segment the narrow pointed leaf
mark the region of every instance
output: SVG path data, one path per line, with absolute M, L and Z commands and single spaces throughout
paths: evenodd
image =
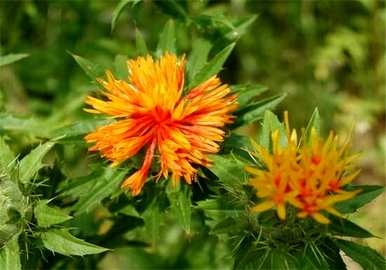
M 226 47 L 212 58 L 193 78 L 190 84 L 190 86 L 196 86 L 201 83 L 205 81 L 214 75 L 216 75 L 221 70 L 223 65 L 233 49 L 236 43 L 232 43 Z
M 342 202 L 336 204 L 335 206 L 338 210 L 339 211 L 343 213 L 352 213 L 363 206 L 372 201 L 377 197 L 384 192 L 385 187 L 381 186 L 371 185 L 352 185 L 350 189 L 355 190 L 361 190 L 361 192 L 353 198 L 349 200 Z
M 173 20 L 169 20 L 166 24 L 163 30 L 160 35 L 159 41 L 157 47 L 157 55 L 162 55 L 162 53 L 171 52 L 175 52 L 175 43 L 176 39 L 175 34 L 175 24 Z
M 47 142 L 41 145 L 40 145 L 33 150 L 26 156 L 21 160 L 20 165 L 20 169 L 19 173 L 20 181 L 23 183 L 28 183 L 34 176 L 42 167 L 43 166 L 42 161 L 43 158 L 54 145 L 55 143 L 51 142 Z
M 192 50 L 190 55 L 188 59 L 187 67 L 187 71 L 188 79 L 192 80 L 199 70 L 201 70 L 206 63 L 208 56 L 209 53 L 212 46 L 210 42 L 204 39 L 198 38 L 193 41 Z
M 336 244 L 346 255 L 350 257 L 359 264 L 364 268 L 362 269 L 371 270 L 375 270 L 386 269 L 386 262 L 385 258 L 374 250 L 366 246 L 361 245 L 353 242 L 341 239 L 336 239 Z
M 55 224 L 59 224 L 71 219 L 72 219 L 72 217 L 68 215 L 61 210 L 60 209 L 48 206 L 48 201 L 46 200 L 42 200 L 41 202 L 40 200 L 34 210 L 35 216 L 40 227 L 48 227 Z
M 254 85 L 232 85 L 231 88 L 233 92 L 237 94 L 237 100 L 239 105 L 241 109 L 243 108 L 252 102 L 256 100 L 254 99 L 260 94 L 268 90 L 268 87 L 262 85 L 256 84 Z
M 10 54 L 6 55 L 0 56 L 0 67 L 3 66 L 13 63 L 29 56 L 28 54 Z
M 127 172 L 126 170 L 121 170 L 117 169 L 107 168 L 105 172 L 102 176 L 95 179 L 95 182 L 90 191 L 79 199 L 79 201 L 73 206 L 73 210 L 76 210 L 75 215 L 77 215 L 93 210 L 96 206 L 102 202 L 102 200 L 112 195 L 115 191 L 119 190 L 119 186 Z
M 352 222 L 346 219 L 340 218 L 330 215 L 329 218 L 332 222 L 328 227 L 331 232 L 333 235 L 348 236 L 361 238 L 365 238 L 374 237 L 371 233 Z
M 285 97 L 285 95 L 277 95 L 257 102 L 244 108 L 237 111 L 236 111 L 235 115 L 237 116 L 235 123 L 231 125 L 231 128 L 235 128 L 239 127 L 243 125 L 250 124 L 262 118 L 263 114 L 266 110 L 269 110 L 275 108 Z
M 4 247 L 0 248 L 0 269 L 3 270 L 20 270 L 22 269 L 20 259 L 20 253 L 19 249 L 18 238 L 14 237 L 11 241 L 7 242 L 7 243 Z
M 141 32 L 137 29 L 136 30 L 136 45 L 137 53 L 140 55 L 146 55 L 148 52 L 147 46 L 144 38 Z
M 89 243 L 81 239 L 75 237 L 65 230 L 57 229 L 53 229 L 46 232 L 42 233 L 41 238 L 45 247 L 50 250 L 57 253 L 68 256 L 71 255 L 76 255 L 80 256 L 92 254 L 96 254 L 104 252 L 108 250 L 108 249 Z
M 8 175 L 11 175 L 12 171 L 11 163 L 15 160 L 15 158 L 14 154 L 6 143 L 3 137 L 0 137 L 0 176 L 3 172 L 4 173 Z
M 93 81 L 95 81 L 95 79 L 103 74 L 103 70 L 102 67 L 95 63 L 87 59 L 77 55 L 73 54 L 71 54 L 72 56 L 78 64 L 83 70 L 89 78 Z

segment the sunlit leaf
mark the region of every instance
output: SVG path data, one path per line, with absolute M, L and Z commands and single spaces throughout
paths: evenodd
M 41 234 L 41 238 L 45 247 L 50 250 L 54 252 L 69 256 L 70 255 L 76 255 L 81 256 L 91 254 L 96 254 L 104 252 L 108 250 L 108 249 L 97 246 L 75 237 L 67 231 L 63 229 L 52 229 L 48 231 Z
M 212 46 L 210 42 L 204 39 L 199 38 L 194 40 L 192 46 L 192 50 L 188 58 L 187 69 L 188 80 L 192 80 L 196 73 L 203 68 L 203 67 L 206 63 L 208 56 L 209 53 Z
M 52 142 L 47 142 L 45 143 L 40 145 L 34 149 L 26 156 L 20 161 L 19 173 L 20 181 L 23 183 L 28 183 L 34 176 L 42 167 L 43 166 L 42 161 L 43 158 L 54 145 L 56 143 Z
M 18 241 L 18 237 L 14 237 L 11 241 L 7 242 L 7 243 L 4 247 L 0 248 L 0 269 L 5 270 L 21 270 L 22 268 L 20 260 L 20 253 Z
M 11 165 L 15 159 L 15 155 L 14 154 L 9 147 L 5 141 L 3 137 L 0 137 L 0 176 L 3 172 L 4 173 L 8 175 L 11 175 L 12 171 L 12 169 Z
M 0 56 L 0 67 L 3 66 L 7 65 L 20 60 L 29 56 L 28 54 L 7 54 L 9 55 L 4 55 Z
M 55 224 L 59 224 L 71 219 L 72 219 L 72 217 L 68 215 L 61 210 L 57 208 L 48 206 L 48 201 L 46 200 L 42 200 L 37 203 L 37 204 L 34 210 L 35 216 L 37 220 L 39 226 L 44 227 L 48 227 Z
M 157 47 L 157 54 L 160 55 L 163 53 L 170 52 L 175 52 L 175 43 L 176 39 L 175 32 L 175 24 L 173 20 L 169 20 L 165 25 L 164 28 L 160 34 L 160 36 L 159 41 Z

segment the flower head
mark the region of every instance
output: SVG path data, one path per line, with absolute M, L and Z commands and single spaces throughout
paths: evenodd
M 122 187 L 131 190 L 134 195 L 138 195 L 147 179 L 154 158 L 157 154 L 159 165 L 158 179 L 162 176 L 166 178 L 171 173 L 172 181 L 178 181 L 182 176 L 188 184 L 194 180 L 197 171 L 195 165 L 209 166 L 211 161 L 207 158 L 207 154 L 219 152 L 219 143 L 223 140 L 225 133 L 222 129 L 224 125 L 233 121 L 232 112 L 237 108 L 236 97 L 230 94 L 230 88 L 214 76 L 189 91 L 184 96 L 184 71 L 185 59 L 167 53 L 158 60 L 154 60 L 151 56 L 141 57 L 128 61 L 129 74 L 129 82 L 116 79 L 110 71 L 106 72 L 107 80 L 98 80 L 105 89 L 103 93 L 105 97 L 103 100 L 88 96 L 86 101 L 92 108 L 85 110 L 91 113 L 105 114 L 113 117 L 117 120 L 113 123 L 99 128 L 85 137 L 86 141 L 95 145 L 90 148 L 91 151 L 100 151 L 102 156 L 111 161 L 113 165 L 117 165 L 134 156 L 144 149 L 145 155 L 142 167 L 123 182 Z
M 252 211 L 260 212 L 271 209 L 276 208 L 279 218 L 286 219 L 286 203 L 292 205 L 298 209 L 298 217 L 302 218 L 310 216 L 321 223 L 330 223 L 329 219 L 320 212 L 324 211 L 340 216 L 340 214 L 334 207 L 335 203 L 349 199 L 355 196 L 359 191 L 346 191 L 342 188 L 356 177 L 359 171 L 352 168 L 357 155 L 348 155 L 347 150 L 348 143 L 341 145 L 337 136 L 331 132 L 326 141 L 319 137 L 315 129 L 311 130 L 309 142 L 298 143 L 296 130 L 290 131 L 287 113 L 285 119 L 286 135 L 286 145 L 280 141 L 280 131 L 276 130 L 271 134 L 272 140 L 272 153 L 261 145 L 255 144 L 256 153 L 253 154 L 262 161 L 265 166 L 264 169 L 252 167 L 247 167 L 247 171 L 253 175 L 250 184 L 256 188 L 257 196 L 261 198 L 262 202 L 253 207 Z

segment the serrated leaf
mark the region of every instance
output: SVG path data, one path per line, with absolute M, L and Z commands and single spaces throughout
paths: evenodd
M 73 210 L 75 210 L 75 215 L 78 215 L 82 213 L 90 211 L 96 206 L 101 203 L 101 201 L 107 197 L 112 195 L 112 193 L 119 189 L 119 185 L 123 179 L 127 172 L 127 170 L 123 170 L 110 168 L 106 168 L 104 174 L 100 177 L 96 178 L 94 184 L 88 193 L 83 195 L 79 200 L 73 207 Z
M 32 118 L 22 118 L 18 117 L 8 114 L 4 113 L 0 113 L 0 131 L 3 130 L 22 132 L 24 134 L 28 134 L 39 137 L 45 138 L 49 138 L 50 134 L 51 126 L 48 126 L 42 119 Z
M 233 92 L 237 94 L 237 101 L 241 109 L 242 108 L 243 108 L 253 101 L 254 101 L 255 96 L 256 97 L 260 94 L 268 90 L 268 87 L 262 85 L 256 84 L 252 85 L 232 85 L 231 88 Z
M 196 86 L 205 81 L 211 77 L 216 74 L 221 70 L 223 65 L 233 49 L 236 43 L 232 43 L 226 47 L 212 58 L 193 78 L 190 84 L 190 85 L 189 89 L 191 86 Z
M 111 123 L 111 120 L 105 119 L 91 119 L 89 120 L 80 120 L 63 127 L 61 127 L 57 129 L 52 132 L 53 136 L 51 137 L 59 137 L 58 142 L 67 141 L 84 135 L 95 130 L 97 127 Z
M 6 55 L 0 56 L 0 67 L 3 66 L 13 63 L 29 56 L 28 54 L 10 54 Z
M 361 238 L 365 238 L 374 237 L 371 233 L 352 222 L 346 219 L 342 218 L 338 218 L 331 215 L 330 214 L 329 218 L 332 222 L 328 227 L 329 231 L 334 235 L 344 236 L 348 236 Z
M 175 52 L 175 43 L 176 39 L 175 32 L 175 24 L 173 20 L 169 20 L 165 25 L 162 32 L 161 32 L 159 40 L 157 47 L 157 55 L 160 56 L 164 53 L 169 52 Z
M 188 59 L 187 68 L 187 76 L 189 80 L 190 81 L 191 81 L 199 70 L 201 70 L 206 63 L 211 47 L 212 49 L 212 44 L 208 41 L 204 39 L 198 38 L 193 41 L 192 50 Z
M 7 242 L 7 243 L 4 247 L 0 248 L 0 269 L 5 270 L 21 270 L 22 268 L 20 260 L 20 254 L 18 241 L 18 237 L 14 237 L 11 241 Z
M 95 79 L 102 75 L 104 71 L 101 66 L 87 59 L 77 55 L 69 53 L 71 54 L 71 55 L 75 60 L 78 64 L 92 81 L 95 81 Z
M 57 229 L 52 229 L 48 231 L 41 234 L 41 238 L 45 247 L 50 250 L 57 253 L 68 256 L 71 255 L 76 255 L 80 256 L 92 254 L 96 254 L 104 252 L 108 250 L 108 249 L 89 243 L 81 239 L 75 237 L 65 230 Z
M 167 194 L 170 204 L 171 211 L 173 215 L 178 222 L 184 230 L 188 233 L 190 233 L 191 227 L 191 194 L 190 190 L 185 186 L 178 188 L 172 187 L 167 190 Z
M 48 227 L 55 224 L 59 224 L 69 220 L 73 218 L 72 217 L 68 215 L 61 210 L 60 209 L 48 206 L 48 201 L 46 200 L 42 200 L 37 203 L 37 204 L 34 210 L 34 213 L 37 220 L 39 226 L 42 227 Z
M 233 23 L 232 30 L 225 34 L 225 37 L 232 40 L 240 38 L 246 31 L 249 26 L 256 20 L 258 16 L 256 15 L 251 15 L 240 19 L 239 20 L 237 23 Z
M 141 32 L 137 29 L 136 30 L 136 45 L 137 53 L 140 55 L 146 55 L 148 52 L 147 46 L 144 38 Z
M 29 182 L 34 176 L 42 167 L 43 166 L 42 161 L 43 158 L 54 145 L 56 143 L 52 142 L 47 142 L 45 143 L 40 145 L 34 149 L 26 156 L 20 161 L 19 172 L 20 181 L 25 184 Z
M 237 116 L 235 123 L 233 123 L 230 127 L 234 129 L 243 125 L 250 124 L 262 118 L 263 114 L 266 110 L 269 110 L 274 108 L 284 99 L 286 95 L 285 94 L 283 95 L 279 95 L 267 98 L 250 105 L 235 112 L 236 118 Z
M 340 239 L 336 239 L 335 242 L 340 249 L 348 256 L 350 257 L 359 264 L 364 268 L 362 269 L 371 270 L 378 270 L 386 268 L 386 262 L 385 258 L 374 250 L 366 246 L 361 245 L 353 242 Z
M 353 198 L 349 200 L 342 202 L 336 204 L 335 207 L 342 213 L 351 213 L 355 212 L 355 211 L 373 200 L 381 194 L 382 194 L 385 188 L 385 187 L 381 186 L 371 185 L 352 185 L 350 189 L 351 190 L 361 190 L 361 192 Z
M 4 173 L 10 176 L 12 173 L 12 166 L 11 166 L 16 157 L 9 147 L 5 141 L 3 137 L 0 137 L 0 175 Z
M 111 32 L 115 29 L 116 23 L 124 8 L 130 3 L 132 3 L 132 6 L 136 5 L 138 3 L 142 1 L 140 0 L 121 0 L 115 8 L 112 14 L 111 27 Z
M 210 167 L 210 169 L 219 179 L 223 183 L 228 186 L 234 187 L 238 187 L 246 182 L 247 179 L 245 169 L 245 164 L 231 155 L 226 157 L 218 155 L 210 157 L 213 161 L 213 166 Z

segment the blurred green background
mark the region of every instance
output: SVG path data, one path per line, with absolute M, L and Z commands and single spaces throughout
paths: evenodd
M 221 29 L 233 29 L 242 18 L 251 19 L 254 13 L 259 17 L 247 28 L 237 28 L 233 31 L 226 31 L 226 39 L 238 40 L 237 45 L 227 62 L 221 76 L 226 83 L 257 83 L 268 86 L 271 93 L 287 93 L 287 97 L 276 111 L 279 115 L 285 110 L 289 111 L 294 127 L 304 126 L 315 107 L 319 108 L 325 131 L 332 129 L 347 135 L 353 126 L 353 149 L 362 152 L 360 164 L 362 172 L 357 182 L 364 184 L 385 184 L 385 156 L 386 152 L 385 113 L 385 70 L 386 62 L 385 37 L 386 9 L 384 1 L 371 0 L 349 1 L 253 1 L 241 0 L 219 1 L 135 1 L 123 9 L 116 22 L 115 30 L 111 30 L 111 18 L 119 1 L 61 1 L 57 0 L 45 1 L 19 0 L 20 1 L 0 1 L 0 54 L 27 53 L 28 57 L 14 64 L 2 67 L 0 71 L 0 111 L 25 116 L 55 120 L 62 123 L 71 123 L 75 119 L 87 117 L 82 111 L 84 96 L 95 89 L 70 55 L 72 53 L 83 56 L 111 69 L 116 55 L 136 56 L 135 45 L 136 29 L 141 32 L 150 48 L 155 48 L 162 28 L 170 18 L 176 21 L 179 53 L 189 53 L 192 37 L 203 37 L 217 41 L 221 46 Z M 385 254 L 385 194 L 351 218 L 380 237 L 366 242 Z M 254 135 L 258 130 L 259 124 L 242 131 Z M 23 149 L 23 139 L 16 143 Z M 212 16 L 209 21 L 207 14 Z

